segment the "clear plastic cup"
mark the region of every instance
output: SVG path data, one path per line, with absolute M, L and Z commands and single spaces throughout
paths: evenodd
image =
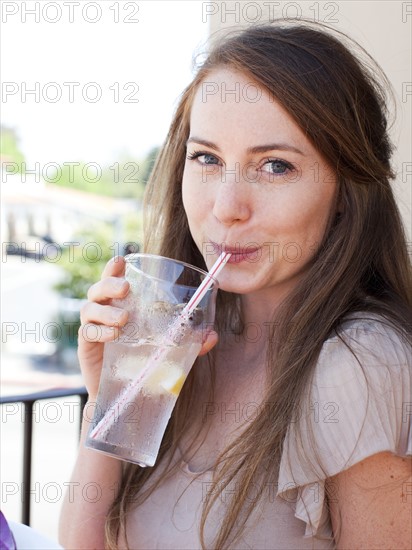
M 86 442 L 86 447 L 144 466 L 154 466 L 162 439 L 180 391 L 201 348 L 208 331 L 213 327 L 218 282 L 214 281 L 190 316 L 182 316 L 183 309 L 208 274 L 199 268 L 175 260 L 148 254 L 131 254 L 126 257 L 126 278 L 130 284 L 130 291 L 124 300 L 112 300 L 113 305 L 126 309 L 129 313 L 128 321 L 117 340 L 105 344 L 102 372 L 94 415 Z

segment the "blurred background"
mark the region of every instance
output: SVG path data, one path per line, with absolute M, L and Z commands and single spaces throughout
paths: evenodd
M 278 16 L 287 19 L 310 18 L 347 32 L 378 60 L 395 89 L 397 117 L 391 133 L 397 149 L 394 160 L 397 175 L 395 190 L 408 238 L 412 242 L 411 213 L 411 105 L 412 101 L 411 44 L 412 3 L 397 1 L 203 2 L 199 0 L 77 1 L 1 1 L 1 234 L 1 332 L 2 336 L 1 389 L 3 397 L 54 388 L 68 388 L 82 386 L 76 354 L 78 313 L 88 287 L 97 280 L 106 261 L 115 254 L 139 250 L 142 234 L 141 203 L 145 185 L 158 151 L 166 135 L 179 95 L 192 78 L 192 61 L 202 55 L 210 36 L 235 26 L 262 23 Z M 76 452 L 79 398 L 47 399 L 35 408 L 33 443 L 31 525 L 53 538 L 57 537 L 57 518 Z M 19 521 L 23 489 L 21 476 L 23 419 L 21 403 L 1 406 L 1 507 L 8 518 Z

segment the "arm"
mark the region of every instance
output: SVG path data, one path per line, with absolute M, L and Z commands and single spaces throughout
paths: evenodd
M 69 489 L 66 493 L 60 517 L 59 534 L 59 541 L 67 550 L 94 549 L 102 549 L 106 546 L 104 540 L 105 526 L 105 521 L 109 508 L 115 497 L 117 488 L 120 484 L 121 472 L 121 461 L 104 455 L 93 450 L 87 449 L 84 444 L 93 410 L 93 405 L 89 401 L 90 405 L 86 405 L 78 457 L 70 482 Z
M 128 313 L 110 305 L 110 298 L 123 298 L 128 290 L 128 284 L 121 278 L 124 274 L 124 258 L 117 258 L 108 263 L 103 272 L 101 280 L 90 288 L 88 294 L 88 301 L 81 311 L 81 323 L 78 341 L 78 354 L 83 376 L 89 395 L 89 402 L 85 408 L 78 456 L 69 486 L 64 500 L 60 517 L 59 534 L 60 543 L 68 550 L 93 549 L 104 549 L 105 520 L 107 513 L 116 495 L 116 490 L 120 483 L 121 473 L 121 461 L 89 449 L 85 448 L 84 443 L 93 414 L 102 366 L 104 342 L 112 340 L 116 337 L 119 326 L 125 325 Z M 84 330 L 90 325 L 97 325 L 99 337 L 88 341 L 88 334 L 96 335 L 96 331 Z
M 68 490 L 64 501 L 60 518 L 59 539 L 61 543 L 67 550 L 93 549 L 103 549 L 105 545 L 105 522 L 108 511 L 114 499 L 121 480 L 121 461 L 84 447 L 84 443 L 93 414 L 93 404 L 96 400 L 103 357 L 103 345 L 116 337 L 119 326 L 123 326 L 127 320 L 127 312 L 110 305 L 111 298 L 122 298 L 127 294 L 129 285 L 123 279 L 125 264 L 123 258 L 117 258 L 108 263 L 102 275 L 102 280 L 91 287 L 88 293 L 88 301 L 81 311 L 81 326 L 79 332 L 79 347 L 78 354 L 83 376 L 89 395 L 89 403 L 85 409 L 79 453 Z M 206 354 L 217 342 L 217 334 L 212 331 L 207 335 L 200 354 Z M 86 331 L 89 325 L 97 326 L 98 330 Z M 93 340 L 87 340 L 88 334 L 92 336 Z M 96 340 L 96 332 L 99 336 Z
M 410 457 L 403 458 L 388 452 L 381 452 L 365 459 L 327 480 L 326 486 L 329 493 L 329 506 L 333 530 L 335 537 L 337 550 L 365 549 L 400 550 L 412 548 L 412 498 L 411 494 L 412 480 L 412 461 Z

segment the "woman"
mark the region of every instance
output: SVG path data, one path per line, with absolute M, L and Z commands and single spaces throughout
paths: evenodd
M 223 249 L 233 253 L 221 274 L 216 332 L 209 335 L 181 393 L 163 442 L 156 467 L 145 470 L 81 448 L 61 519 L 61 541 L 66 548 L 304 548 L 407 548 L 411 547 L 410 488 L 411 294 L 411 273 L 403 230 L 391 189 L 390 144 L 388 139 L 384 88 L 379 85 L 369 58 L 361 64 L 342 43 L 319 25 L 278 23 L 241 30 L 216 45 L 183 95 L 146 193 L 147 228 L 145 250 L 209 268 Z M 116 337 L 116 325 L 127 322 L 125 311 L 110 306 L 110 299 L 127 295 L 123 259 L 117 258 L 106 266 L 101 281 L 91 287 L 79 334 L 79 357 L 92 404 L 96 397 L 104 342 Z M 100 342 L 88 342 L 85 325 L 100 325 Z M 93 481 L 99 489 L 98 499 L 85 499 L 84 488 Z

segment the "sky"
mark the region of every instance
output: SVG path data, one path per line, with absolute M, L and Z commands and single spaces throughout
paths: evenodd
M 2 83 L 1 114 L 2 124 L 15 129 L 28 165 L 37 162 L 41 164 L 83 161 L 108 164 L 127 154 L 140 160 L 154 145 L 160 145 L 165 138 L 178 97 L 192 77 L 192 57 L 204 49 L 208 30 L 208 20 L 201 0 L 145 0 L 136 2 L 107 0 L 92 3 L 87 0 L 69 1 L 2 1 L 1 76 Z

